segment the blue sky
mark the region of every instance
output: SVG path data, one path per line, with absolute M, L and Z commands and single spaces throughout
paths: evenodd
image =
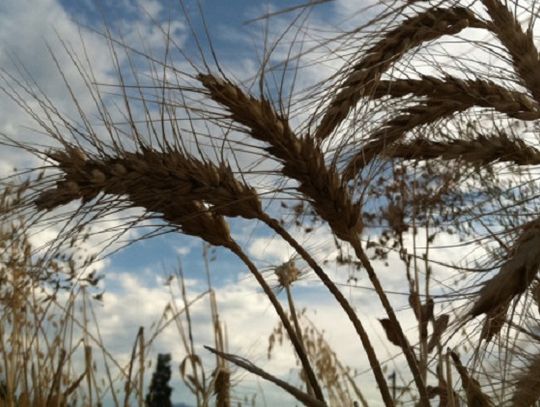
M 171 18 L 183 50 L 196 58 L 197 52 L 177 1 L 137 0 L 79 0 L 3 0 L 0 4 L 0 66 L 9 70 L 13 68 L 9 55 L 15 55 L 59 108 L 74 114 L 58 71 L 45 46 L 50 45 L 67 77 L 80 97 L 83 108 L 92 106 L 76 73 L 55 35 L 73 44 L 80 51 L 78 36 L 82 36 L 97 76 L 108 82 L 114 70 L 103 38 L 93 32 L 103 30 L 102 19 L 95 6 L 99 4 L 114 34 L 120 34 L 136 49 L 153 49 L 158 56 L 162 50 L 160 32 L 155 25 Z M 181 263 L 193 297 L 203 289 L 202 241 L 170 234 L 131 244 L 95 265 L 105 277 L 101 284 L 105 291 L 104 302 L 96 305 L 102 333 L 110 347 L 118 352 L 120 359 L 127 357 L 139 325 L 150 327 L 171 299 L 163 282 L 166 275 Z M 242 265 L 229 253 L 218 250 L 211 267 L 223 320 L 227 323 L 230 352 L 252 357 L 265 369 L 292 380 L 296 379 L 290 368 L 295 362 L 288 348 L 269 361 L 265 359 L 266 339 L 277 321 L 270 306 Z M 243 22 L 262 14 L 266 8 L 277 10 L 300 4 L 305 1 L 283 1 L 265 2 L 242 0 L 205 0 L 202 5 L 213 43 L 223 64 L 233 76 L 247 79 L 257 65 L 256 55 L 262 50 L 260 26 Z M 311 318 L 317 322 L 339 354 L 348 364 L 363 371 L 368 366 L 346 318 L 336 314 L 333 302 L 314 278 L 309 276 L 294 289 L 298 296 L 299 308 L 306 307 Z M 245 222 L 233 221 L 232 230 L 263 271 L 291 258 L 293 252 L 261 225 Z M 358 6 L 356 1 L 337 0 L 314 9 L 312 20 L 321 31 L 333 32 L 337 25 L 362 21 L 363 17 L 350 12 Z M 0 97 L 0 120 L 2 131 L 20 138 L 41 143 L 38 135 L 28 130 L 25 126 L 35 128 L 26 115 L 4 97 Z M 344 286 L 344 290 L 358 309 L 375 338 L 383 338 L 376 319 L 384 314 L 364 289 Z M 237 394 L 248 395 L 263 389 L 268 405 L 295 405 L 282 391 L 237 371 L 236 377 L 243 379 Z M 321 260 L 335 257 L 335 249 L 327 231 L 320 230 L 308 235 L 294 229 L 295 235 Z M 0 173 L 7 174 L 13 166 L 22 167 L 36 164 L 35 159 L 3 146 L 0 150 Z M 175 367 L 182 358 L 177 331 L 166 331 L 155 344 L 152 355 L 171 351 Z M 208 303 L 201 303 L 194 311 L 197 337 L 201 344 L 211 344 Z M 173 372 L 174 400 L 194 401 L 179 380 L 176 368 Z M 339 282 L 346 285 L 350 270 L 340 269 L 331 262 L 327 265 L 328 272 Z M 272 19 L 269 27 L 272 33 L 280 32 L 295 13 L 289 13 Z M 401 275 L 388 273 L 383 279 L 389 290 L 403 290 Z M 377 401 L 377 393 L 373 388 L 371 375 L 365 374 L 358 379 L 365 385 L 367 397 Z M 199 14 L 192 1 L 185 1 L 198 33 L 202 35 Z M 376 340 L 382 358 L 394 356 L 398 352 L 381 340 Z M 307 82 L 320 80 L 327 71 L 314 69 L 305 71 Z M 37 245 L 54 236 L 54 228 L 31 237 Z M 99 246 L 99 237 L 84 244 L 91 253 Z M 393 299 L 401 310 L 405 303 L 406 297 L 396 295 Z M 401 314 L 404 321 L 413 321 L 409 312 Z M 108 223 L 114 227 L 119 221 L 112 216 Z M 360 278 L 359 285 L 367 285 L 365 279 Z M 390 270 L 397 263 L 390 259 Z

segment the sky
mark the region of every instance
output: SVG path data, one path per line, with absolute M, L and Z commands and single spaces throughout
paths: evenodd
M 0 66 L 6 73 L 15 73 L 23 67 L 57 108 L 68 116 L 76 117 L 76 112 L 57 67 L 62 69 L 84 111 L 93 112 L 92 101 L 62 44 L 77 51 L 86 50 L 97 80 L 102 83 L 115 83 L 114 66 L 103 35 L 103 18 L 116 36 L 135 49 L 149 51 L 159 58 L 165 53 L 162 27 L 170 25 L 173 38 L 179 49 L 200 63 L 193 35 L 177 1 L 157 0 L 1 0 L 0 5 Z M 103 300 L 94 304 L 103 341 L 121 361 L 127 361 L 139 327 L 144 326 L 149 332 L 171 301 L 180 304 L 179 292 L 165 284 L 168 275 L 181 268 L 185 276 L 190 300 L 206 289 L 203 256 L 203 243 L 199 240 L 175 234 L 139 240 L 141 231 L 133 231 L 124 237 L 133 244 L 121 248 L 92 266 L 103 276 L 98 289 L 104 291 Z M 289 347 L 284 346 L 269 360 L 266 356 L 267 340 L 277 322 L 274 311 L 242 264 L 229 253 L 220 250 L 211 253 L 210 268 L 221 317 L 226 327 L 229 352 L 250 358 L 262 368 L 293 382 L 298 380 L 291 368 L 296 365 Z M 245 23 L 265 13 L 298 5 L 303 1 L 202 0 L 202 8 L 211 39 L 221 63 L 232 76 L 247 79 L 256 73 L 264 39 L 259 25 Z M 343 362 L 363 373 L 357 377 L 367 399 L 377 405 L 379 399 L 362 350 L 346 317 L 336 310 L 336 305 L 313 275 L 309 274 L 294 287 L 299 309 L 306 308 L 308 317 L 316 323 Z M 388 371 L 398 368 L 403 361 L 393 359 L 400 352 L 385 340 L 377 319 L 384 316 L 364 276 L 355 274 L 359 281 L 353 285 L 348 280 L 352 271 L 329 262 L 326 270 L 340 284 L 372 334 L 377 352 L 383 360 L 388 360 Z M 293 257 L 293 251 L 261 225 L 250 222 L 234 221 L 232 231 L 266 275 L 271 275 L 270 269 Z M 322 32 L 330 33 L 362 22 L 367 16 L 355 12 L 355 0 L 337 0 L 314 9 L 310 22 Z M 37 125 L 16 105 L 1 93 L 0 100 L 0 130 L 22 142 L 51 143 L 35 131 Z M 172 325 L 161 333 L 150 350 L 149 360 L 159 353 L 171 353 L 173 360 L 173 401 L 194 405 L 193 398 L 179 378 L 177 367 L 184 356 L 178 332 Z M 257 394 L 258 405 L 294 405 L 294 401 L 282 391 L 250 375 L 236 370 L 233 377 L 238 384 L 236 394 L 240 398 Z M 405 326 L 413 327 L 413 315 L 406 307 L 401 262 L 391 257 L 384 269 L 382 280 L 388 291 L 397 293 L 391 297 Z M 197 348 L 207 363 L 213 360 L 201 345 L 213 343 L 207 297 L 193 304 L 192 315 Z M 327 230 L 319 229 L 309 235 L 295 229 L 293 234 L 322 261 L 334 258 L 337 252 Z M 2 146 L 0 150 L 0 174 L 7 175 L 15 166 L 19 169 L 36 165 L 36 158 L 16 149 Z M 295 14 L 288 13 L 271 19 L 269 30 L 272 35 L 281 32 Z M 192 1 L 186 1 L 186 10 L 193 19 L 197 35 L 204 36 L 200 21 L 200 12 Z M 316 68 L 304 70 L 305 83 L 314 83 L 333 70 Z M 38 247 L 54 236 L 55 227 L 33 233 L 32 242 Z M 103 236 L 95 234 L 81 246 L 89 253 L 97 251 Z M 121 225 L 120 217 L 110 216 L 102 223 L 93 227 L 93 231 Z M 183 68 L 184 57 L 173 50 L 171 57 Z M 435 278 L 447 283 L 449 275 L 441 271 Z M 458 244 L 457 238 L 446 236 L 444 244 Z M 448 249 L 442 256 L 451 259 L 454 254 Z M 206 55 L 210 55 L 207 42 L 203 45 Z M 135 67 L 145 72 L 142 64 Z M 109 397 L 105 405 L 113 405 Z

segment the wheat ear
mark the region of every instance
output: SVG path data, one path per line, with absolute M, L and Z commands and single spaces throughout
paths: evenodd
M 227 222 L 220 216 L 208 211 L 201 201 L 181 198 L 188 193 L 183 186 L 176 183 L 170 172 L 175 170 L 166 167 L 160 156 L 151 151 L 145 151 L 141 153 L 126 153 L 122 158 L 98 159 L 87 158 L 79 149 L 70 148 L 65 151 L 56 151 L 49 154 L 57 163 L 58 168 L 62 171 L 63 177 L 54 188 L 42 192 L 35 201 L 37 209 L 50 209 L 80 198 L 83 203 L 89 202 L 101 193 L 115 195 L 118 200 L 125 195 L 133 207 L 142 207 L 151 212 L 160 214 L 163 219 L 173 225 L 180 227 L 183 233 L 201 238 L 213 245 L 227 247 L 232 243 Z
M 461 79 L 450 76 L 439 78 L 428 76 L 423 76 L 419 79 L 409 79 L 381 80 L 374 89 L 371 95 L 372 98 L 381 98 L 385 96 L 396 98 L 411 95 L 428 97 L 432 100 L 460 102 L 467 107 L 476 106 L 490 108 L 507 115 L 522 120 L 536 120 L 540 118 L 540 104 L 522 92 L 513 91 L 488 80 L 473 79 Z
M 537 353 L 525 370 L 517 377 L 517 381 L 515 386 L 515 390 L 512 399 L 513 407 L 526 407 L 536 405 L 534 404 L 540 400 L 540 354 Z
M 523 226 L 523 231 L 516 242 L 508 260 L 502 266 L 498 274 L 485 283 L 483 287 L 480 291 L 479 296 L 469 314 L 475 316 L 485 313 L 490 313 L 500 306 L 509 302 L 517 296 L 523 293 L 530 286 L 539 270 L 540 264 L 540 220 L 535 220 Z
M 380 41 L 370 48 L 360 60 L 352 66 L 344 81 L 340 86 L 337 95 L 332 99 L 323 116 L 315 134 L 316 139 L 325 139 L 337 128 L 362 97 L 370 94 L 377 85 L 381 75 L 410 50 L 425 42 L 434 40 L 443 36 L 455 34 L 468 27 L 484 27 L 484 23 L 477 19 L 471 11 L 462 7 L 455 7 L 451 8 L 432 8 L 412 17 L 408 18 L 397 27 L 387 33 Z
M 534 43 L 532 30 L 524 32 L 520 24 L 512 13 L 505 4 L 498 0 L 482 0 L 492 21 L 488 25 L 489 29 L 496 35 L 507 50 L 511 57 L 514 68 L 523 84 L 529 91 L 536 101 L 540 103 L 540 77 L 538 73 L 540 70 L 540 60 L 537 48 Z
M 406 133 L 420 126 L 432 123 L 462 111 L 470 107 L 455 101 L 442 101 L 428 99 L 420 104 L 403 109 L 399 115 L 389 120 L 378 130 L 370 136 L 367 143 L 356 152 L 347 164 L 342 174 L 344 180 L 351 180 L 357 175 L 359 171 L 372 161 L 375 157 L 383 152 L 386 148 L 390 148 L 396 142 L 405 136 Z
M 496 162 L 510 162 L 519 165 L 540 165 L 540 151 L 533 147 L 529 146 L 520 139 L 511 139 L 503 133 L 487 137 L 482 135 L 470 140 L 465 139 L 446 142 L 437 142 L 424 139 L 418 139 L 405 144 L 396 143 L 381 153 L 385 156 L 393 158 L 398 158 L 424 160 L 438 158 L 449 160 L 461 160 L 477 165 L 484 165 Z

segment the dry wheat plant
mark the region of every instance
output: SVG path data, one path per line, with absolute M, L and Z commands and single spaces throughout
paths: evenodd
M 136 336 L 129 360 L 122 360 L 107 347 L 102 337 L 95 304 L 103 294 L 95 291 L 100 277 L 92 272 L 80 272 L 93 262 L 90 258 L 80 258 L 81 250 L 75 241 L 70 243 L 72 251 L 57 252 L 54 256 L 32 254 L 34 250 L 26 233 L 27 227 L 25 218 L 13 218 L 13 222 L 0 228 L 0 247 L 2 251 L 0 267 L 0 304 L 2 308 L 0 323 L 0 406 L 36 407 L 90 405 L 102 405 L 109 396 L 116 406 L 134 404 L 143 406 L 147 392 L 144 374 L 152 365 L 149 359 L 149 351 L 157 337 L 169 327 L 175 327 L 186 354 L 180 368 L 182 378 L 200 405 L 208 405 L 214 398 L 228 406 L 234 400 L 229 392 L 230 370 L 224 360 L 217 360 L 214 366 L 205 365 L 195 349 L 190 310 L 196 303 L 207 298 L 209 302 L 216 348 L 222 351 L 226 350 L 223 330 L 215 297 L 209 278 L 207 290 L 189 300 L 186 294 L 184 277 L 180 270 L 171 276 L 168 282 L 171 299 L 163 310 L 160 318 L 148 331 L 141 327 Z M 28 183 L 10 186 L 6 185 L 0 198 L 0 213 L 5 215 L 14 211 L 29 187 Z M 105 370 L 105 377 L 100 377 L 99 370 Z M 213 374 L 205 378 L 205 370 Z
M 233 78 L 204 44 L 205 32 L 198 33 L 199 56 L 187 55 L 162 31 L 166 50 L 161 58 L 131 47 L 105 30 L 119 83 L 112 87 L 97 83 L 85 55 L 65 47 L 95 103 L 93 113 L 78 107 L 78 95 L 72 94 L 79 118 L 66 118 L 30 78 L 3 71 L 3 92 L 30 115 L 51 142 L 18 143 L 16 135 L 4 135 L 3 143 L 27 150 L 43 160 L 43 177 L 30 176 L 29 186 L 1 219 L 25 215 L 33 225 L 64 221 L 66 225 L 47 253 L 53 253 L 83 226 L 107 214 L 141 207 L 145 213 L 126 222 L 124 230 L 143 223 L 163 232 L 182 233 L 233 253 L 255 279 L 281 321 L 271 337 L 270 354 L 283 339 L 290 341 L 298 362 L 299 384 L 284 380 L 240 355 L 227 354 L 223 345 L 206 348 L 217 356 L 216 405 L 229 406 L 230 366 L 234 365 L 274 384 L 306 406 L 357 405 L 534 406 L 540 402 L 540 227 L 536 165 L 540 164 L 540 149 L 536 148 L 540 115 L 540 58 L 536 39 L 539 5 L 535 0 L 401 1 L 358 2 L 364 24 L 335 33 L 308 25 L 309 14 L 326 5 L 311 4 L 264 16 L 258 21 L 268 28 L 273 18 L 292 17 L 284 35 L 266 43 L 257 75 L 243 82 Z M 363 395 L 373 383 L 346 368 L 356 356 L 350 354 L 346 363 L 340 362 L 312 321 L 296 307 L 292 288 L 303 272 L 315 277 L 335 299 L 335 312 L 345 313 L 357 336 L 349 338 L 367 358 L 379 397 L 370 403 Z M 295 260 L 275 267 L 278 286 L 287 296 L 283 303 L 269 280 L 229 228 L 237 219 L 268 228 L 296 252 Z M 352 279 L 369 285 L 368 295 L 377 299 L 384 315 L 362 313 L 329 272 L 332 264 L 348 269 Z M 297 228 L 324 230 L 336 256 L 325 260 L 293 231 Z M 377 317 L 399 366 L 399 389 L 388 376 L 387 358 L 370 326 Z M 387 274 L 401 281 L 406 306 L 384 287 Z M 311 84 L 305 76 L 319 68 L 328 76 Z M 90 375 L 88 368 L 65 389 L 63 395 Z M 205 390 L 198 395 L 198 405 L 208 405 L 211 394 Z M 416 322 L 413 330 L 402 321 L 408 310 Z M 146 61 L 144 74 L 137 71 L 135 59 Z M 196 372 L 198 357 L 194 354 L 187 361 Z M 128 67 L 119 62 L 118 53 L 127 53 Z M 59 387 L 50 389 L 49 398 L 58 396 Z

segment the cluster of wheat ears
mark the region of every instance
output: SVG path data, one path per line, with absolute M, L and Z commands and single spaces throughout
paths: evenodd
M 379 12 L 365 26 L 334 38 L 337 52 L 347 46 L 347 62 L 324 83 L 287 100 L 267 84 L 277 69 L 267 58 L 258 75 L 260 92 L 250 91 L 224 74 L 217 62 L 212 70 L 206 62 L 189 74 L 175 69 L 171 63 L 146 56 L 152 67 L 155 94 L 149 95 L 138 81 L 129 87 L 119 67 L 120 95 L 125 107 L 121 123 L 114 119 L 92 75 L 79 58 L 70 53 L 95 102 L 95 108 L 102 125 L 97 132 L 73 95 L 81 120 L 71 122 L 32 84 L 4 71 L 4 93 L 25 109 L 60 147 L 52 149 L 26 144 L 21 147 L 47 161 L 47 173 L 33 181 L 8 215 L 30 213 L 35 222 L 75 200 L 82 208 L 69 217 L 99 215 L 129 208 L 143 208 L 148 217 L 157 218 L 172 229 L 233 252 L 251 272 L 275 310 L 299 360 L 305 388 L 296 387 L 240 357 L 208 347 L 223 360 L 269 380 L 308 406 L 342 405 L 317 366 L 290 296 L 288 311 L 252 259 L 230 233 L 228 219 L 241 218 L 266 225 L 293 248 L 298 258 L 324 285 L 336 300 L 336 310 L 347 314 L 367 357 L 384 406 L 398 403 L 364 320 L 323 266 L 267 205 L 277 198 L 253 183 L 249 170 L 243 171 L 224 151 L 247 146 L 278 166 L 269 178 L 289 187 L 278 190 L 308 204 L 318 227 L 328 227 L 340 248 L 354 253 L 340 262 L 359 268 L 358 278 L 366 275 L 387 316 L 381 322 L 389 341 L 403 352 L 411 385 L 403 398 L 411 397 L 424 407 L 437 400 L 441 406 L 537 405 L 540 400 L 540 282 L 540 221 L 537 217 L 534 166 L 540 164 L 540 150 L 534 147 L 540 114 L 540 58 L 534 34 L 537 5 L 534 1 L 479 0 L 468 2 L 400 1 L 377 4 Z M 483 260 L 467 269 L 454 266 L 454 273 L 489 270 L 480 286 L 454 297 L 435 297 L 430 294 L 433 264 L 450 267 L 426 249 L 406 247 L 406 236 L 446 232 L 451 229 L 483 249 Z M 405 265 L 409 302 L 418 323 L 418 339 L 406 333 L 380 277 L 388 271 L 375 260 L 396 252 Z M 458 40 L 484 51 L 492 71 L 483 72 L 467 66 L 472 61 L 444 46 Z M 457 330 L 470 329 L 480 342 L 468 356 L 468 365 L 447 345 Z M 296 268 L 285 265 L 277 269 L 280 285 L 288 290 L 298 277 Z M 218 159 L 186 144 L 202 145 L 203 122 Z M 435 316 L 436 300 L 461 302 L 454 310 Z M 108 35 L 114 57 L 123 44 Z M 351 398 L 365 403 L 361 383 Z M 29 96 L 46 113 L 40 116 L 27 101 Z M 289 54 L 282 72 L 287 72 L 297 59 Z M 302 110 L 301 119 L 290 117 L 296 102 Z M 495 359 L 500 371 L 481 365 Z M 375 229 L 375 239 L 366 244 L 366 234 Z M 13 136 L 4 142 L 21 146 Z M 452 57 L 459 63 L 447 67 L 446 62 Z M 418 68 L 428 60 L 429 69 Z M 229 405 L 227 396 L 219 404 Z M 461 381 L 451 378 L 456 371 Z

